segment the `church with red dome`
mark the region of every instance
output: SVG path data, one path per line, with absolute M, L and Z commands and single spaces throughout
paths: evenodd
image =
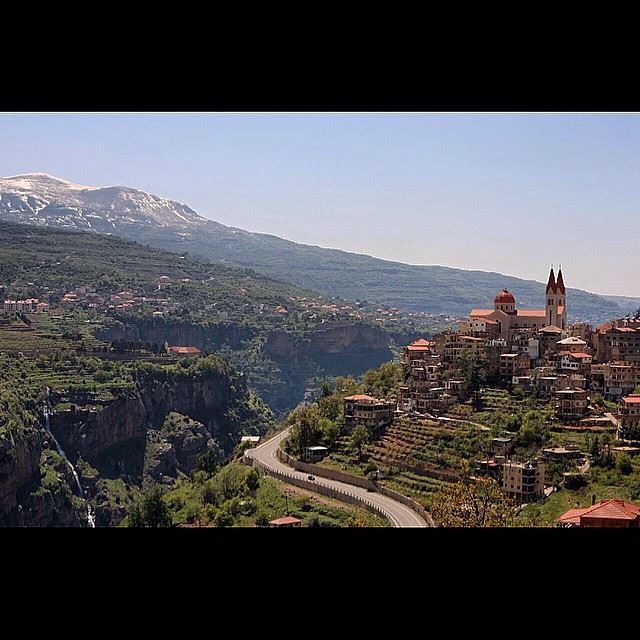
M 551 328 L 564 332 L 567 326 L 566 313 L 566 292 L 561 267 L 556 278 L 553 268 L 551 268 L 546 289 L 545 309 L 537 310 L 528 310 L 518 309 L 514 295 L 505 288 L 498 292 L 494 300 L 494 309 L 473 309 L 470 314 L 470 327 L 477 331 L 485 331 L 492 327 L 495 333 L 509 342 L 514 330 L 531 329 L 538 331 Z

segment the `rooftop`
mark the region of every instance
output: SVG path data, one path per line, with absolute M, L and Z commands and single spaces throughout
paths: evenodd
M 493 309 L 472 309 L 470 313 L 470 317 L 480 317 L 487 316 L 495 312 L 494 311 Z
M 179 354 L 197 354 L 201 353 L 201 350 L 195 347 L 191 346 L 170 346 L 169 351 Z
M 587 345 L 586 341 L 583 340 L 579 338 L 572 336 L 567 338 L 566 338 L 557 342 L 557 344 L 564 345 Z
M 301 519 L 291 516 L 286 516 L 272 520 L 269 524 L 273 526 L 281 526 L 291 524 L 295 524 L 303 522 Z
M 619 520 L 634 520 L 640 516 L 640 507 L 631 503 L 621 500 L 612 499 L 605 500 L 586 508 L 571 509 L 557 519 L 558 523 L 580 524 L 582 518 L 612 519 Z
M 562 334 L 562 329 L 554 325 L 547 325 L 549 326 L 542 327 L 540 330 L 541 333 L 547 333 L 554 334 L 552 333 Z
M 517 313 L 518 316 L 543 317 L 547 316 L 544 310 L 518 310 Z

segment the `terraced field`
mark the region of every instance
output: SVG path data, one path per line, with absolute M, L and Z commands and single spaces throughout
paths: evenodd
M 411 472 L 419 476 L 433 478 L 446 481 L 456 481 L 462 460 L 479 456 L 488 443 L 488 435 L 475 427 L 467 425 L 440 424 L 432 420 L 410 420 L 405 418 L 396 421 L 381 438 L 368 445 L 365 449 L 365 454 L 380 466 L 394 468 L 404 472 Z
M 101 350 L 105 343 L 95 338 L 92 330 L 96 325 L 88 323 L 80 314 L 53 315 L 45 314 L 30 314 L 27 316 L 31 322 L 31 326 L 15 323 L 10 326 L 0 325 L 0 351 L 13 353 L 20 352 L 26 355 L 38 355 L 55 353 L 61 349 L 75 350 L 80 347 L 86 351 Z

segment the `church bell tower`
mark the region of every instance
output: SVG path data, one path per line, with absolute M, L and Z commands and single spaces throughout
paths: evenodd
M 548 325 L 552 325 L 566 331 L 566 290 L 563 279 L 561 268 L 559 269 L 557 279 L 556 278 L 552 267 L 550 272 L 546 289 L 546 300 L 545 311 L 546 315 L 545 319 Z

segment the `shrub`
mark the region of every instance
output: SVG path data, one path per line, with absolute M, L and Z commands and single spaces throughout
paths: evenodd
M 617 457 L 616 464 L 616 468 L 620 474 L 625 475 L 629 475 L 633 472 L 632 462 L 630 457 L 627 453 L 622 453 Z

